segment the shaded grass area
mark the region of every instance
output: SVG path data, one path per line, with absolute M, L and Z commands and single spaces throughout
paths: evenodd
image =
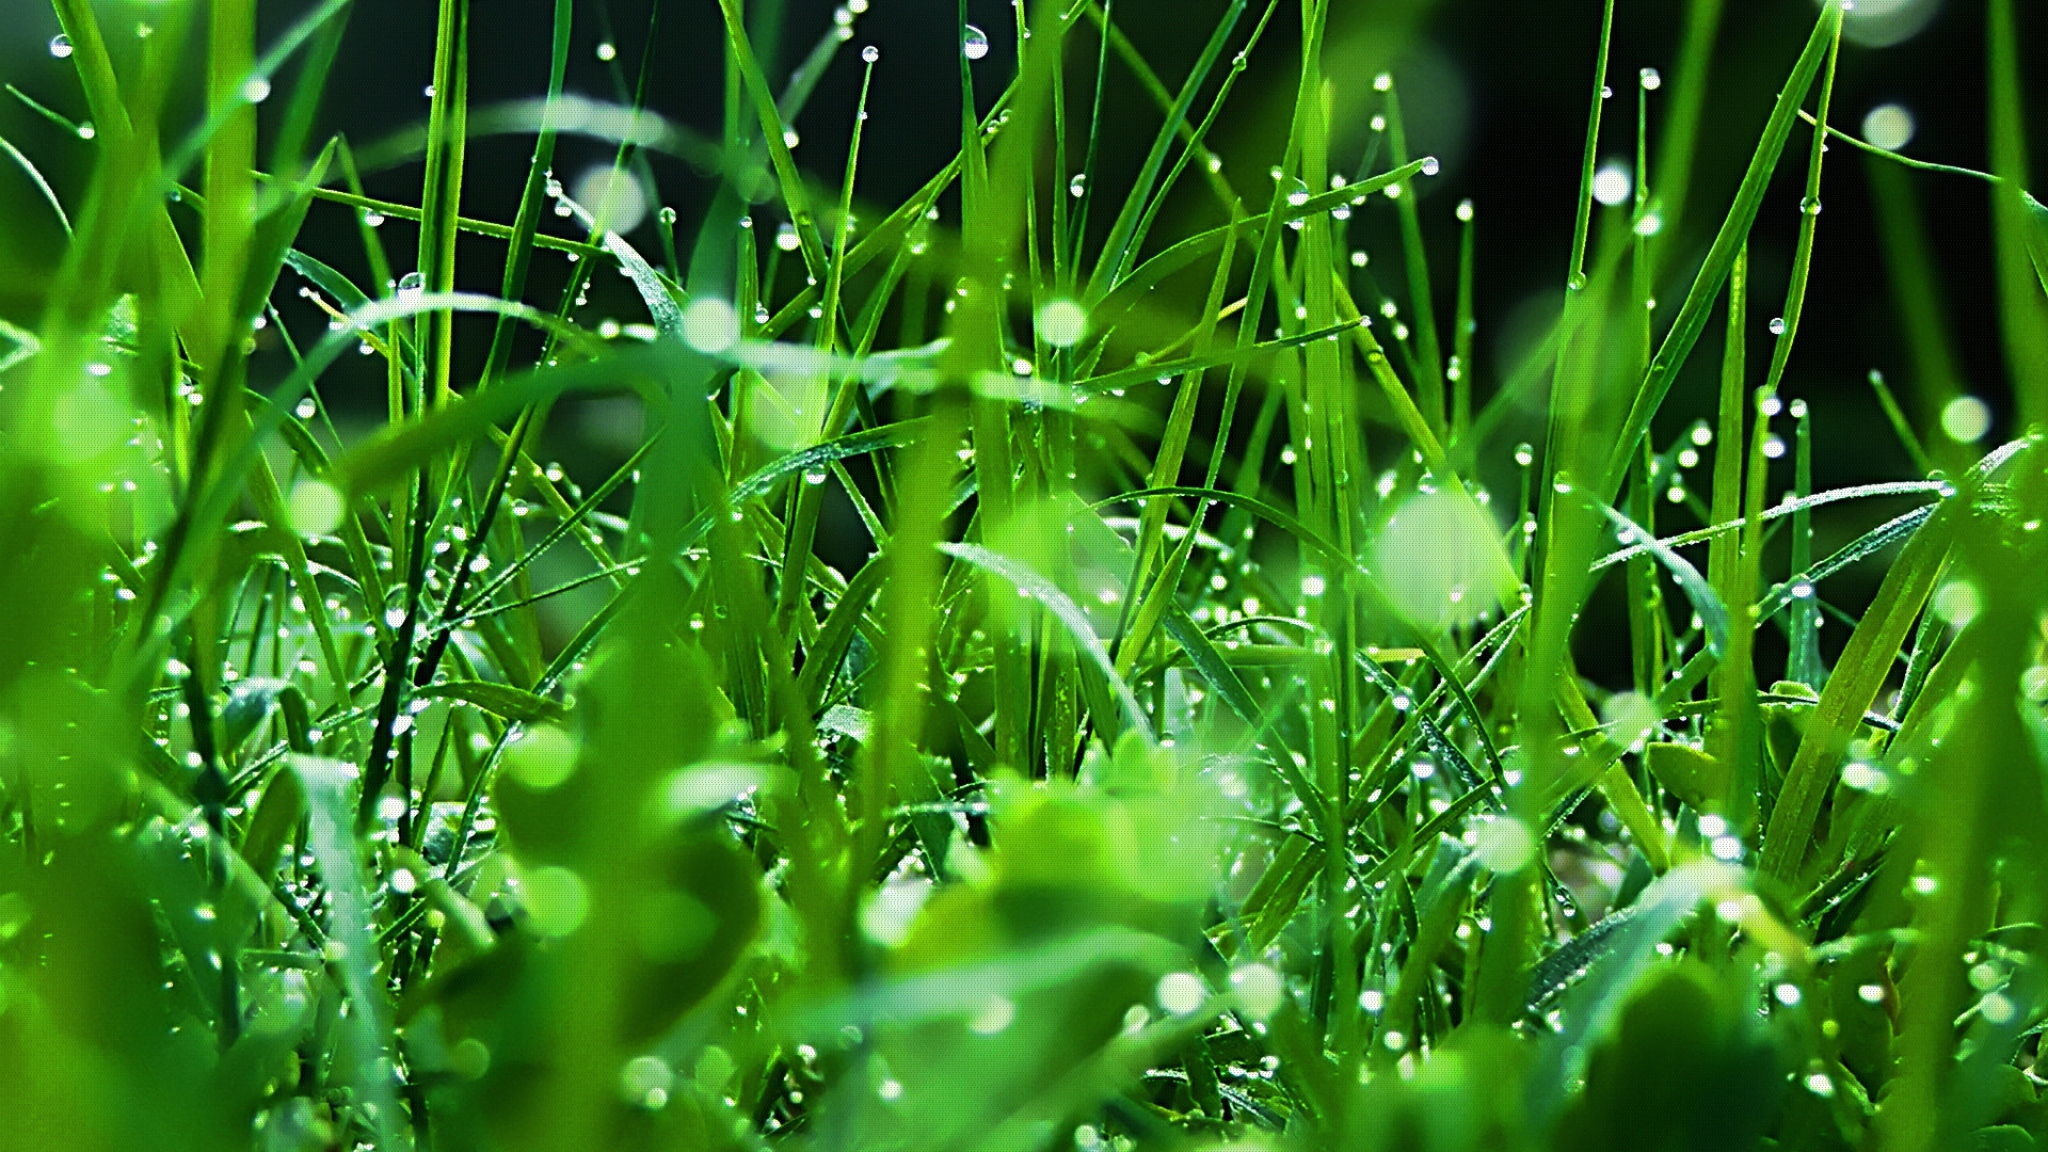
M 615 99 L 571 95 L 565 77 L 586 5 L 554 0 L 548 73 L 515 105 L 471 102 L 471 5 L 439 0 L 426 120 L 376 141 L 315 136 L 352 5 L 328 0 L 260 43 L 253 0 L 158 5 L 145 36 L 113 8 L 55 0 L 88 122 L 97 163 L 88 195 L 67 201 L 16 146 L 1 148 L 69 237 L 36 319 L 0 327 L 0 879 L 0 1099 L 24 1148 L 335 1148 L 2032 1148 L 2048 1131 L 2035 1065 L 2048 1014 L 2041 936 L 2048 672 L 2043 633 L 2048 216 L 2029 188 L 2020 38 L 2010 0 L 1990 5 L 1987 172 L 1928 166 L 1841 130 L 1832 103 L 1845 12 L 1830 2 L 1772 66 L 1783 81 L 1718 98 L 1755 133 L 1729 204 L 1689 195 L 1722 4 L 1691 2 L 1673 74 L 1610 75 L 1611 0 L 1591 52 L 1578 198 L 1561 307 L 1523 363 L 1493 374 L 1473 356 L 1484 206 L 1461 204 L 1439 245 L 1393 77 L 1380 77 L 1364 156 L 1333 147 L 1328 0 L 1226 2 L 1186 75 L 1156 72 L 1110 3 L 1020 5 L 1002 29 L 941 13 L 961 45 L 941 70 L 956 144 L 909 198 L 878 204 L 863 193 L 867 84 L 893 61 L 859 43 L 854 6 L 822 34 L 736 0 L 689 6 L 724 82 L 719 132 L 691 130 L 641 98 L 651 61 L 606 38 Z M 1831 413 L 1791 393 L 1822 194 L 1868 155 L 1910 379 L 1871 386 L 1919 477 L 1818 489 L 1812 459 Z M 1915 196 L 1987 183 L 2016 437 L 1998 445 L 1984 401 L 1961 388 Z M 1248 61 L 1285 39 L 1291 92 L 1265 93 L 1279 166 L 1245 172 L 1212 137 L 1247 105 Z M 800 166 L 794 125 L 828 67 L 860 71 L 843 170 Z M 1774 175 L 1804 173 L 1784 285 L 1751 274 L 1751 237 Z M 694 219 L 659 205 L 649 157 L 685 159 L 716 189 Z M 355 213 L 360 252 L 304 251 L 314 207 Z M 564 181 L 553 164 L 564 136 L 602 140 L 613 162 Z M 1658 416 L 1693 381 L 1713 390 L 1713 419 L 1679 428 Z M 1105 117 L 1157 127 L 1139 156 L 1099 150 Z M 532 138 L 523 168 L 473 165 L 476 140 Z M 520 190 L 510 221 L 467 213 L 477 183 Z M 416 197 L 369 197 L 362 176 L 406 165 Z M 630 288 L 631 319 L 594 316 L 593 282 Z M 495 283 L 469 283 L 458 250 L 502 254 Z M 196 120 L 167 110 L 197 69 L 206 93 Z M 763 64 L 787 38 L 816 37 L 787 73 Z M 1403 38 L 1427 13 L 1404 5 L 1378 31 Z M 596 426 L 608 450 L 556 457 Z

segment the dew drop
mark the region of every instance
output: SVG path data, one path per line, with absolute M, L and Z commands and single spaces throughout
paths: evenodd
M 1773 336 L 1782 336 L 1787 330 L 1787 325 L 1785 320 L 1781 317 L 1774 317 L 1769 321 L 1768 329 Z
M 990 44 L 986 34 L 976 26 L 970 24 L 964 26 L 963 45 L 963 53 L 968 60 L 981 60 L 989 54 Z
M 1047 302 L 1039 310 L 1037 316 L 1037 330 L 1048 345 L 1058 348 L 1069 348 L 1080 342 L 1086 334 L 1088 319 L 1087 311 L 1081 304 L 1069 299 L 1056 299 Z
M 1862 135 L 1868 143 L 1881 149 L 1895 151 L 1903 148 L 1912 140 L 1916 127 L 1915 119 L 1909 110 L 1897 103 L 1885 103 L 1872 108 L 1866 115 L 1862 123 Z
M 407 273 L 398 280 L 396 287 L 398 297 L 403 300 L 414 300 L 420 297 L 424 290 L 425 282 L 423 274 L 417 271 Z
M 1662 81 L 1660 72 L 1655 67 L 1643 67 L 1639 73 L 1639 81 L 1642 88 L 1647 91 L 1653 91 L 1660 88 Z
M 874 45 L 867 45 L 862 49 L 861 56 L 862 60 L 868 64 L 874 64 L 878 62 L 880 57 L 880 52 L 878 47 Z
M 1629 169 L 1619 161 L 1609 161 L 1598 169 L 1592 181 L 1591 192 L 1594 199 L 1604 206 L 1616 206 L 1627 200 L 1632 188 L 1632 179 Z
M 1941 412 L 1941 424 L 1944 434 L 1957 443 L 1970 444 L 1983 439 L 1990 429 L 1992 417 L 1989 407 L 1983 400 L 1973 396 L 1960 396 L 1950 401 Z
M 72 43 L 68 35 L 60 34 L 49 40 L 48 49 L 51 56 L 58 59 L 65 59 L 71 57 L 74 51 Z
M 1200 977 L 1189 972 L 1174 972 L 1162 977 L 1157 986 L 1156 995 L 1160 1006 L 1172 1015 L 1185 1015 L 1197 1011 L 1206 1000 L 1206 989 Z
M 684 341 L 700 352 L 714 354 L 725 352 L 738 343 L 740 336 L 738 315 L 730 303 L 715 297 L 700 295 L 692 300 L 683 310 L 682 324 Z
M 615 60 L 617 55 L 617 48 L 612 42 L 600 42 L 596 47 L 595 54 L 597 59 L 604 62 L 609 62 Z

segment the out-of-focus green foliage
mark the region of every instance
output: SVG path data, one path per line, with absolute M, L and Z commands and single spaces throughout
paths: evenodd
M 470 48 L 487 7 L 439 0 L 425 125 L 377 142 L 312 138 L 352 4 L 312 3 L 259 40 L 255 0 L 56 1 L 62 105 L 10 97 L 92 149 L 90 191 L 60 191 L 14 143 L 0 149 L 0 268 L 39 309 L 0 324 L 0 1149 L 478 1152 L 579 1149 L 1049 1150 L 2032 1149 L 2048 1137 L 2039 1055 L 2048 1020 L 2048 630 L 2048 451 L 2031 425 L 1987 451 L 1994 410 L 1948 377 L 1930 258 L 1899 181 L 1973 178 L 1844 133 L 1832 102 L 1843 40 L 1877 34 L 1833 0 L 1754 77 L 1713 72 L 1722 4 L 1688 2 L 1669 112 L 1627 118 L 1667 82 L 1650 70 L 1618 100 L 1602 4 L 1583 153 L 1565 300 L 1518 367 L 1473 359 L 1474 213 L 1419 198 L 1439 160 L 1410 153 L 1399 62 L 1427 4 L 1208 4 L 1192 68 L 1159 70 L 1125 6 L 1032 3 L 1003 28 L 959 24 L 930 96 L 959 142 L 908 199 L 872 203 L 859 169 L 866 108 L 809 109 L 826 70 L 894 67 L 854 37 L 863 4 L 807 30 L 775 4 L 699 4 L 700 66 L 726 77 L 715 140 L 644 104 L 618 43 L 598 46 L 619 100 L 571 97 L 568 58 L 599 10 L 556 0 L 542 100 L 496 109 L 470 99 Z M 1919 382 L 1878 395 L 1927 477 L 1817 491 L 1812 448 L 1835 414 L 1800 392 L 1799 336 L 1831 134 L 1873 153 Z M 2040 419 L 2041 204 L 2030 196 L 2015 14 L 1991 5 L 1989 177 L 2015 412 Z M 1710 74 L 1717 110 L 1753 132 L 1727 205 L 1664 181 L 1697 168 Z M 698 219 L 659 208 L 649 154 L 686 159 L 711 189 Z M 1804 202 L 1790 250 L 1773 253 L 1755 224 L 1803 158 Z M 835 114 L 856 127 L 844 170 L 819 171 L 791 149 Z M 612 164 L 557 180 L 557 138 L 575 132 L 617 148 Z M 1669 428 L 1667 400 L 1719 373 L 1716 420 Z M 351 213 L 362 252 L 311 251 L 310 212 Z M 475 139 L 511 128 L 535 139 L 526 168 L 489 169 Z M 369 199 L 362 175 L 417 161 L 417 197 Z M 511 221 L 469 215 L 480 180 L 520 192 Z M 1108 156 L 1105 117 L 1155 133 L 1140 156 Z M 494 283 L 471 283 L 457 248 L 504 254 Z M 627 313 L 600 319 L 585 298 L 616 278 Z M 1874 596 L 1842 591 L 1847 569 L 1881 574 Z M 790 70 L 775 42 L 823 33 Z M 1595 162 L 1632 141 L 1633 172 Z

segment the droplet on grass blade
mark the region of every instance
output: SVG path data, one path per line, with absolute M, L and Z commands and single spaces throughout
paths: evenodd
M 578 743 L 569 733 L 555 726 L 542 726 L 530 729 L 507 749 L 504 761 L 506 770 L 518 783 L 535 792 L 545 792 L 560 786 L 574 773 L 579 753 Z
M 1617 206 L 1627 200 L 1632 188 L 1632 179 L 1629 169 L 1619 161 L 1611 160 L 1601 166 L 1594 175 L 1591 192 L 1594 199 L 1604 206 Z
M 302 536 L 320 536 L 330 534 L 340 523 L 346 507 L 342 494 L 330 484 L 319 480 L 304 480 L 293 487 L 287 502 L 287 514 L 295 531 Z
M 697 296 L 683 308 L 682 329 L 684 341 L 697 351 L 713 355 L 725 352 L 734 346 L 740 338 L 739 318 L 733 306 L 727 301 L 712 296 Z
M 982 30 L 972 24 L 964 25 L 962 51 L 967 60 L 979 60 L 985 58 L 990 50 L 989 38 Z
M 647 194 L 637 178 L 629 172 L 620 171 L 607 164 L 589 168 L 576 179 L 571 196 L 591 214 L 596 227 L 622 234 L 630 233 L 646 219 L 649 206 Z
M 1476 822 L 1470 833 L 1474 854 L 1491 872 L 1509 874 L 1519 871 L 1535 858 L 1537 843 L 1526 824 L 1511 817 L 1495 817 Z
M 1162 977 L 1157 986 L 1156 995 L 1160 1006 L 1172 1015 L 1187 1015 L 1200 1009 L 1207 996 L 1206 988 L 1199 976 L 1186 972 L 1174 972 Z
M 1037 330 L 1047 344 L 1057 348 L 1069 348 L 1080 342 L 1086 334 L 1088 316 L 1085 308 L 1073 300 L 1061 298 L 1049 301 L 1040 308 L 1037 315 Z
M 1862 135 L 1866 141 L 1876 147 L 1890 151 L 1902 149 L 1912 140 L 1916 127 L 1915 119 L 1909 110 L 1897 103 L 1885 103 L 1874 107 L 1867 113 L 1862 123 Z
M 1950 401 L 1942 410 L 1941 421 L 1944 434 L 1958 443 L 1977 443 L 1990 431 L 1991 415 L 1989 407 L 1983 400 L 1973 396 L 1960 396 Z
M 1265 1019 L 1278 1010 L 1285 998 L 1285 983 L 1279 973 L 1266 964 L 1256 963 L 1236 968 L 1230 975 L 1231 987 L 1244 1011 L 1256 1019 Z

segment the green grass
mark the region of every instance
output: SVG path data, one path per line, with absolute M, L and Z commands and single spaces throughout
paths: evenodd
M 1990 4 L 1984 171 L 1925 163 L 1861 142 L 1834 122 L 1842 10 L 1772 50 L 1768 80 L 1710 72 L 1723 4 L 1691 0 L 1668 74 L 1615 85 L 1614 30 L 1638 14 L 1603 4 L 1585 127 L 1557 125 L 1556 149 L 1583 157 L 1561 307 L 1526 362 L 1498 371 L 1474 352 L 1490 218 L 1421 194 L 1438 163 L 1412 153 L 1400 90 L 1375 82 L 1366 154 L 1343 154 L 1328 81 L 1351 34 L 1391 63 L 1423 9 L 1360 30 L 1329 0 L 1222 3 L 1185 74 L 1146 59 L 1131 3 L 1028 4 L 952 67 L 900 60 L 761 4 L 667 5 L 724 80 L 715 137 L 644 99 L 658 55 L 614 48 L 601 6 L 558 0 L 533 102 L 472 104 L 469 0 L 440 0 L 426 119 L 371 141 L 316 137 L 351 6 L 336 0 L 259 43 L 254 0 L 151 6 L 147 37 L 115 6 L 56 0 L 67 84 L 17 96 L 0 125 L 89 125 L 90 183 L 45 180 L 33 151 L 0 138 L 0 268 L 28 279 L 38 306 L 0 329 L 0 1148 L 397 1149 L 2028 1149 L 2048 1139 L 2039 1036 L 2048 1029 L 2048 648 L 2045 637 L 2048 212 L 2028 193 L 2025 56 L 2010 0 Z M 1814 454 L 1850 400 L 1805 394 L 1800 325 L 1819 243 L 1824 188 L 1868 178 L 1906 363 L 1865 374 L 1918 477 L 1817 487 Z M 1965 388 L 1921 203 L 1984 182 L 2015 433 L 1993 450 Z M 958 140 L 906 200 L 875 201 L 869 85 L 893 67 L 958 81 Z M 693 164 L 708 206 L 621 235 L 553 171 L 563 135 L 612 148 L 612 179 L 653 195 L 656 157 Z M 1803 210 L 1789 250 L 1765 254 L 1766 187 L 1804 151 Z M 1217 149 L 1254 110 L 1255 59 L 1286 81 L 1266 96 L 1277 168 Z M 822 172 L 791 149 L 796 119 L 845 131 L 853 160 Z M 625 447 L 577 452 L 590 401 L 633 413 Z M 615 100 L 567 95 L 595 20 Z M 1596 157 L 1630 151 L 1633 199 L 1596 204 Z M 360 251 L 314 251 L 313 213 L 354 215 Z M 472 164 L 477 138 L 532 137 L 525 169 Z M 1701 154 L 1708 112 L 1751 126 L 1743 155 Z M 861 76 L 856 107 L 810 107 L 827 69 Z M 366 196 L 364 173 L 418 174 L 417 202 Z M 62 262 L 38 273 L 8 252 L 53 230 Z M 1110 121 L 1153 134 L 1132 164 L 1102 146 Z M 473 215 L 476 188 L 518 189 L 510 222 Z M 1685 427 L 1666 409 L 1689 388 L 1713 417 Z M 1741 176 L 1726 204 L 1691 176 L 1710 167 Z M 618 280 L 631 316 L 582 303 Z

